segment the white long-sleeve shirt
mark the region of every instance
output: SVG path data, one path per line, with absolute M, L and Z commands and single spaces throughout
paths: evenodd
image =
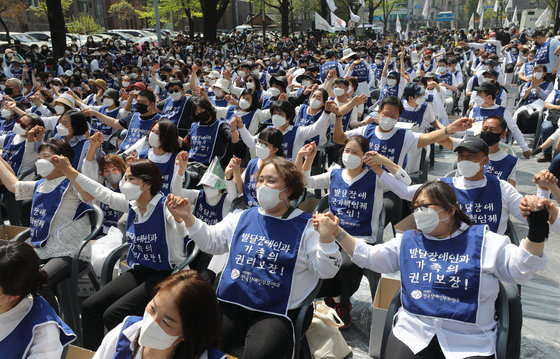
M 510 214 L 524 223 L 528 223 L 521 213 L 519 207 L 520 202 L 523 196 L 508 182 L 499 179 L 501 191 L 502 208 L 497 233 L 504 234 L 507 228 L 507 224 Z M 389 190 L 393 191 L 396 195 L 405 200 L 411 201 L 420 184 L 416 185 L 408 186 L 389 173 L 384 173 L 378 178 L 379 182 L 384 184 Z M 486 177 L 478 181 L 467 181 L 464 176 L 453 177 L 453 186 L 459 189 L 465 189 L 485 187 L 487 183 Z
M 265 110 L 257 109 L 256 110 L 249 125 L 249 131 L 253 136 L 258 129 L 259 125 L 263 122 L 271 118 L 271 114 L 269 109 Z M 216 118 L 225 120 L 227 112 L 230 107 L 216 107 Z M 249 113 L 245 111 L 240 109 L 235 109 L 235 116 L 241 117 Z
M 291 310 L 299 307 L 308 294 L 312 291 L 318 282 L 319 278 L 326 279 L 334 277 L 338 271 L 341 259 L 341 255 L 336 242 L 326 243 L 319 242 L 319 235 L 313 228 L 312 220 L 310 218 L 304 231 L 294 270 L 293 286 L 288 307 Z M 218 224 L 210 226 L 198 219 L 187 231 L 189 236 L 203 252 L 218 255 L 228 252 L 232 239 L 240 218 L 243 212 L 239 211 L 228 215 Z M 300 215 L 302 211 L 296 208 L 287 219 L 281 219 L 288 221 Z M 264 216 L 269 216 L 259 207 L 258 212 Z
M 26 138 L 18 135 L 14 135 L 13 144 L 18 144 L 25 141 L 24 153 L 21 165 L 19 169 L 19 173 L 23 173 L 34 166 L 37 159 L 37 152 L 35 146 L 35 142 L 27 142 Z M 0 138 L 0 148 L 3 148 L 5 143 L 6 135 L 2 135 Z
M 496 323 L 494 319 L 495 303 L 499 291 L 498 280 L 522 284 L 529 280 L 536 271 L 544 269 L 547 262 L 546 254 L 541 257 L 533 255 L 520 246 L 516 246 L 511 243 L 508 237 L 487 231 L 482 250 L 479 301 L 477 320 L 474 324 L 439 318 L 415 315 L 401 307 L 398 312 L 396 322 L 393 328 L 393 334 L 410 348 L 415 354 L 427 347 L 435 334 L 447 359 L 460 359 L 473 356 L 488 356 L 494 354 L 497 337 Z M 358 266 L 382 273 L 391 273 L 400 270 L 400 251 L 403 234 L 398 234 L 391 241 L 374 246 L 370 246 L 361 241 L 357 241 L 352 260 Z M 455 237 L 467 229 L 467 225 L 463 223 L 459 229 L 450 236 Z M 427 234 L 426 239 L 436 239 Z
M 60 359 L 63 351 L 63 347 L 60 341 L 60 332 L 57 324 L 53 322 L 47 322 L 38 326 L 33 329 L 34 336 L 26 355 L 24 359 Z M 4 340 L 17 326 L 32 308 L 33 302 L 33 297 L 29 295 L 23 298 L 18 304 L 8 311 L 0 314 L 0 338 L 0 342 Z M 5 353 L 1 355 L 9 358 L 9 353 Z

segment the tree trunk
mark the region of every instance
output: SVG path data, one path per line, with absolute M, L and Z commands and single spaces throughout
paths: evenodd
M 54 57 L 56 59 L 63 57 L 64 52 L 66 48 L 66 31 L 64 17 L 61 4 L 61 0 L 46 0 L 47 10 L 47 14 L 49 25 Z
M 208 42 L 214 42 L 216 39 L 216 27 L 218 22 L 221 18 L 225 12 L 229 4 L 230 0 L 202 0 L 201 4 L 203 16 L 203 28 L 204 40 Z
M 387 34 L 387 29 L 388 17 L 386 5 L 386 0 L 382 0 L 383 2 L 382 7 L 383 5 L 383 35 L 385 36 L 386 32 Z
M 330 10 L 328 7 L 326 0 L 321 0 L 321 6 L 320 11 L 321 9 L 320 15 L 325 19 L 328 21 L 330 21 L 330 19 L 328 17 Z
M 282 30 L 282 36 L 287 37 L 289 36 L 289 14 L 290 16 L 289 0 L 282 0 L 280 9 L 282 20 L 281 28 Z
M 369 24 L 373 24 L 374 10 L 373 0 L 370 0 L 369 3 L 369 17 L 368 22 Z
M 0 23 L 4 29 L 6 34 L 6 37 L 9 45 L 11 45 L 11 39 L 9 34 L 9 30 L 6 24 L 2 18 L 0 16 Z
M 194 37 L 194 21 L 190 10 L 185 4 L 183 0 L 182 4 L 185 12 L 185 14 L 188 20 L 189 28 L 189 35 L 192 40 Z
M 558 31 L 560 28 L 560 1 L 558 1 L 556 2 L 555 13 L 555 17 L 554 30 L 554 34 L 558 33 Z

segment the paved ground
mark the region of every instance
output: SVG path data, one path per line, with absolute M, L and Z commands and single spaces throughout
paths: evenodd
M 522 288 L 522 298 L 524 317 L 522 339 L 521 358 L 543 359 L 560 358 L 560 313 L 560 250 L 560 234 L 551 233 L 550 238 L 546 245 L 546 252 L 549 258 L 548 266 L 544 271 L 540 272 Z M 352 297 L 353 309 L 352 313 L 353 325 L 348 329 L 342 332 L 349 345 L 353 348 L 353 354 L 349 357 L 358 358 L 369 358 L 368 349 L 371 320 L 371 309 L 372 301 L 367 280 L 363 278 L 359 291 Z M 533 194 L 537 191 L 531 181 L 533 175 L 548 165 L 537 163 L 535 159 L 527 160 L 523 159 L 519 162 L 517 175 L 518 189 L 522 194 Z M 429 171 L 429 179 L 435 179 L 451 170 L 455 158 L 449 150 L 436 151 L 436 160 L 434 168 Z M 514 218 L 514 224 L 519 237 L 523 238 L 527 233 L 527 226 Z M 386 241 L 392 237 L 392 230 L 386 229 L 384 237 Z M 515 146 L 518 156 L 522 157 L 519 146 Z

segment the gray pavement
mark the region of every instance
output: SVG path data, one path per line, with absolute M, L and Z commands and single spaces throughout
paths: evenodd
M 560 357 L 560 235 L 552 232 L 546 245 L 545 250 L 549 260 L 547 267 L 544 271 L 537 273 L 532 280 L 525 284 L 522 289 L 523 319 L 521 358 L 548 359 Z M 371 309 L 372 301 L 368 283 L 364 276 L 359 290 L 352 298 L 353 308 L 352 315 L 353 323 L 350 328 L 342 332 L 348 343 L 354 349 L 350 357 L 364 359 L 369 358 L 368 349 L 371 320 Z M 527 160 L 521 159 L 518 164 L 517 179 L 517 189 L 523 194 L 535 194 L 536 188 L 532 183 L 532 178 L 535 173 L 548 167 L 548 163 L 544 164 L 539 163 L 534 159 Z M 451 170 L 456 157 L 449 151 L 445 149 L 441 151 L 436 150 L 436 159 L 434 168 L 429 170 L 429 179 L 436 179 L 444 175 Z M 518 220 L 513 218 L 514 225 L 519 238 L 524 238 L 527 233 L 527 226 Z M 392 229 L 386 228 L 383 239 L 388 240 L 393 236 Z M 519 157 L 522 158 L 521 149 L 517 146 L 513 146 Z

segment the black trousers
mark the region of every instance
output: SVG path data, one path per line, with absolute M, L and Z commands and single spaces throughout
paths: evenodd
M 222 350 L 226 353 L 234 356 L 240 359 L 254 359 L 267 358 L 288 359 L 292 357 L 292 353 L 294 349 L 293 332 L 292 325 L 288 319 L 275 315 L 249 310 L 233 304 L 220 302 L 220 306 L 222 313 L 223 324 L 222 339 Z M 289 310 L 288 315 L 294 323 L 299 309 Z M 308 310 L 308 315 L 304 328 L 304 332 L 311 322 L 312 318 L 312 312 Z
M 69 278 L 71 273 L 71 268 L 72 258 L 67 256 L 68 257 L 57 257 L 40 261 L 43 265 L 42 269 L 48 274 L 48 285 L 39 291 L 39 293 L 51 306 L 56 311 L 60 314 L 54 290 L 57 284 L 63 280 Z
M 350 300 L 351 296 L 359 289 L 360 284 L 363 273 L 363 269 L 359 267 L 352 262 L 350 257 L 346 252 L 341 250 L 342 260 L 341 266 L 335 277 L 323 281 L 321 289 L 319 292 L 318 297 L 331 297 L 340 296 L 341 298 L 340 304 L 344 308 L 349 308 Z
M 446 359 L 442 351 L 436 336 L 435 335 L 429 345 L 417 354 L 415 354 L 409 349 L 407 345 L 395 337 L 392 332 L 391 332 L 388 338 L 386 353 L 391 353 L 388 357 L 392 359 Z M 494 355 L 489 356 L 472 356 L 465 359 L 494 359 Z
M 125 317 L 129 315 L 135 315 L 142 316 L 147 304 L 151 299 L 154 287 L 169 275 L 172 271 L 157 271 L 146 269 L 132 269 L 114 279 L 109 283 L 83 302 L 82 307 L 82 322 L 84 343 L 84 347 L 91 350 L 97 350 L 104 336 L 104 328 L 110 330 L 122 322 Z

